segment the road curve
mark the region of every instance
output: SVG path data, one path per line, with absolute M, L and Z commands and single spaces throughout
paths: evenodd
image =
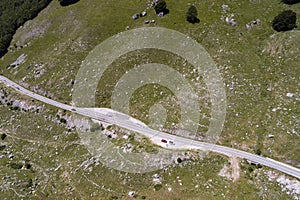
M 115 124 L 119 126 L 139 133 L 150 139 L 154 143 L 165 148 L 174 149 L 183 149 L 187 150 L 198 149 L 207 151 L 211 151 L 230 156 L 234 156 L 247 159 L 252 162 L 260 164 L 277 170 L 299 179 L 300 179 L 300 169 L 272 159 L 266 157 L 260 156 L 236 149 L 214 144 L 202 142 L 178 136 L 173 135 L 155 130 L 150 128 L 142 122 L 127 115 L 107 108 L 82 108 L 74 107 L 64 104 L 58 102 L 37 94 L 26 89 L 17 84 L 5 77 L 0 75 L 0 82 L 2 82 L 23 94 L 31 97 L 35 99 L 51 105 L 62 109 L 101 121 L 106 122 L 111 124 Z M 175 145 L 167 145 L 161 142 L 161 138 L 174 141 Z

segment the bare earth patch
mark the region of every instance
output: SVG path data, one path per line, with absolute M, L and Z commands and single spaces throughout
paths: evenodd
M 239 159 L 236 157 L 230 157 L 230 161 L 232 170 L 232 177 L 234 182 L 238 180 L 240 176 L 240 170 Z

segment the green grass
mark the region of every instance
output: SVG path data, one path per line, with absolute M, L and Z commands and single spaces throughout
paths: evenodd
M 228 107 L 225 126 L 218 143 L 255 153 L 257 147 L 261 148 L 262 154 L 280 161 L 290 160 L 299 161 L 299 103 L 296 99 L 299 95 L 299 29 L 284 33 L 277 33 L 271 28 L 270 23 L 275 15 L 285 9 L 293 9 L 300 17 L 300 4 L 288 6 L 276 1 L 267 0 L 254 4 L 249 1 L 196 1 L 195 5 L 198 10 L 200 23 L 193 25 L 185 22 L 185 13 L 188 6 L 187 1 L 167 2 L 170 13 L 161 19 L 155 16 L 154 10 L 149 10 L 146 18 L 133 21 L 131 17 L 134 13 L 141 12 L 146 6 L 146 1 L 126 0 L 122 1 L 82 0 L 78 3 L 67 7 L 60 7 L 58 2 L 54 1 L 33 20 L 29 21 L 17 31 L 12 44 L 29 45 L 21 49 L 16 49 L 4 56 L 0 61 L 0 73 L 18 82 L 25 77 L 30 89 L 37 86 L 53 95 L 53 99 L 70 104 L 72 99 L 70 95 L 72 87 L 67 85 L 76 75 L 81 63 L 93 48 L 109 37 L 125 30 L 128 25 L 130 29 L 148 26 L 142 22 L 147 19 L 156 19 L 156 24 L 151 26 L 164 27 L 176 30 L 187 35 L 196 40 L 209 52 L 221 72 L 226 89 Z M 0 160 L 1 177 L 8 175 L 21 180 L 20 184 L 10 187 L 30 198 L 83 198 L 106 199 L 115 196 L 125 200 L 129 191 L 134 190 L 138 192 L 138 199 L 146 195 L 148 200 L 163 197 L 167 199 L 224 199 L 223 192 L 226 199 L 260 199 L 261 185 L 248 185 L 248 175 L 243 174 L 238 182 L 233 183 L 216 175 L 227 160 L 223 157 L 212 154 L 200 162 L 168 167 L 165 171 L 154 172 L 164 175 L 163 187 L 159 191 L 153 192 L 152 174 L 128 174 L 109 169 L 101 164 L 93 164 L 86 169 L 79 167 L 81 163 L 92 157 L 84 146 L 80 144 L 80 139 L 75 132 L 67 132 L 67 128 L 49 119 L 56 118 L 57 109 L 46 105 L 41 114 L 36 114 L 10 110 L 7 106 L 0 105 L 0 132 L 6 132 L 8 136 L 4 141 L 11 145 L 16 159 L 11 161 L 6 157 Z M 98 86 L 96 105 L 109 107 L 113 88 L 125 71 L 131 69 L 134 64 L 140 64 L 148 61 L 166 64 L 184 74 L 189 74 L 192 65 L 184 65 L 184 60 L 170 53 L 148 49 L 129 53 L 115 61 L 105 73 Z M 148 110 L 156 103 L 161 103 L 167 111 L 167 127 L 173 122 L 177 122 L 180 116 L 178 104 L 173 93 L 166 88 L 147 85 L 136 90 L 130 101 L 130 114 L 147 123 L 151 121 Z M 228 13 L 234 13 L 239 26 L 231 27 L 221 20 L 222 13 L 221 4 L 228 4 L 231 9 Z M 23 161 L 28 159 L 33 163 L 33 171 L 10 169 L 9 163 Z M 209 115 L 210 103 L 203 85 L 203 90 L 198 95 L 205 98 L 198 99 L 202 106 L 201 114 Z M 25 63 L 14 69 L 5 69 L 23 53 L 27 55 Z M 37 178 L 35 182 L 40 183 L 33 194 L 27 194 L 26 185 L 30 178 Z M 271 185 L 265 199 L 272 199 L 272 193 L 285 198 L 280 189 L 275 185 Z M 38 78 L 34 77 L 34 65 L 44 63 L 45 74 Z M 251 30 L 246 29 L 245 24 L 257 18 L 261 19 L 261 24 Z M 12 190 L 0 191 L 7 198 L 19 198 Z M 204 185 L 210 179 L 214 180 L 212 187 L 207 190 Z M 31 102 L 29 98 L 10 92 L 16 97 Z M 183 179 L 183 187 L 176 182 L 176 175 Z M 252 177 L 254 183 L 267 178 Z M 203 124 L 208 125 L 208 119 L 204 117 L 200 119 Z M 292 98 L 286 98 L 287 91 L 296 95 Z M 165 91 L 165 96 L 155 97 L 161 91 Z M 187 75 L 187 79 L 191 82 L 195 77 Z M 274 139 L 269 139 L 268 134 L 275 135 Z M 272 108 L 282 107 L 274 113 Z M 205 128 L 198 128 L 199 132 L 205 132 Z M 168 192 L 168 185 L 173 188 L 172 192 Z M 35 100 L 34 104 L 43 105 Z M 59 134 L 58 140 L 53 138 Z M 202 174 L 195 179 L 197 173 Z M 194 188 L 198 183 L 199 189 Z M 15 120 L 10 121 L 13 115 Z
M 147 49 L 129 53 L 114 62 L 104 73 L 98 84 L 98 89 L 96 95 L 96 107 L 111 107 L 111 97 L 117 83 L 122 77 L 126 71 L 130 71 L 134 66 L 149 63 L 160 63 L 168 65 L 182 74 L 186 75 L 187 80 L 189 80 L 197 94 L 199 98 L 198 102 L 201 108 L 201 113 L 210 116 L 210 103 L 207 97 L 208 95 L 202 79 L 196 81 L 197 76 L 193 73 L 193 67 L 189 64 L 185 63 L 184 59 L 175 55 L 161 50 Z M 135 117 L 148 124 L 150 123 L 149 111 L 154 104 L 161 104 L 167 112 L 167 116 L 165 128 L 171 128 L 173 123 L 177 123 L 180 121 L 181 113 L 179 101 L 173 91 L 166 87 L 158 84 L 146 84 L 137 89 L 130 98 L 130 114 Z M 199 124 L 200 123 L 208 126 L 208 119 L 204 117 L 200 118 Z M 197 90 L 193 84 L 198 83 L 203 87 L 202 90 Z M 198 131 L 203 132 L 207 131 L 207 127 L 202 130 L 200 126 Z

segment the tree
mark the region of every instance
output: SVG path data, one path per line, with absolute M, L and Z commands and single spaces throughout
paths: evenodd
M 156 4 L 154 8 L 156 12 L 156 14 L 158 14 L 162 12 L 165 14 L 166 14 L 170 11 L 167 9 L 167 5 L 165 1 L 166 0 L 159 0 L 157 4 Z
M 186 20 L 191 23 L 194 24 L 194 23 L 198 23 L 201 21 L 197 18 L 198 12 L 197 14 L 197 10 L 195 6 L 191 5 L 188 9 L 187 13 L 186 14 Z
M 286 31 L 294 29 L 294 28 L 298 26 L 296 26 L 296 22 L 297 18 L 296 17 L 296 13 L 291 10 L 288 10 L 284 11 L 278 15 L 273 19 L 272 24 L 273 29 L 279 32 L 282 31 Z
M 59 0 L 61 6 L 66 6 L 79 2 L 79 0 Z
M 300 0 L 282 0 L 283 3 L 288 4 L 290 5 L 295 4 L 300 2 Z

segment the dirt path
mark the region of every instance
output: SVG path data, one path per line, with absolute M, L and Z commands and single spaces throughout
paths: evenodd
M 238 180 L 240 176 L 240 160 L 236 157 L 232 156 L 231 158 L 230 156 L 230 160 L 232 171 L 232 177 L 234 182 Z

